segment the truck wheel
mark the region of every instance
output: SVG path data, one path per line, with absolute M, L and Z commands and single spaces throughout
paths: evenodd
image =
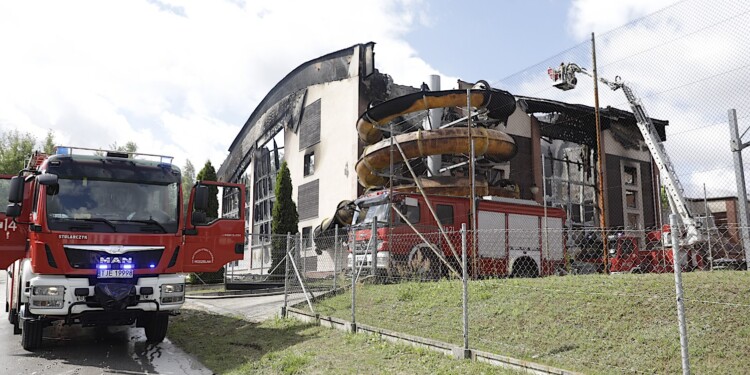
M 409 265 L 413 272 L 415 277 L 420 280 L 438 280 L 441 276 L 441 266 L 440 262 L 430 249 L 422 247 L 418 249 L 413 255 L 409 261 Z
M 25 319 L 22 324 L 23 328 L 21 334 L 21 340 L 22 346 L 25 350 L 30 351 L 37 349 L 41 346 L 43 333 L 44 324 L 42 321 L 29 319 Z
M 9 321 L 10 319 L 12 326 L 13 324 L 13 334 L 16 335 L 21 334 L 21 330 L 20 323 L 18 317 L 18 311 L 12 308 L 10 312 L 9 310 Z
M 166 335 L 168 328 L 168 323 L 169 315 L 165 314 L 157 314 L 156 316 L 150 317 L 145 325 L 145 331 L 147 342 L 152 343 L 159 343 L 163 341 Z

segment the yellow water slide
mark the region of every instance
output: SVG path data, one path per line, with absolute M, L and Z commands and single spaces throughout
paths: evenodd
M 474 89 L 468 90 L 421 91 L 395 98 L 370 108 L 360 118 L 357 123 L 357 128 L 360 139 L 367 144 L 356 166 L 359 183 L 366 188 L 373 188 L 386 185 L 388 180 L 386 176 L 392 154 L 394 164 L 404 160 L 399 151 L 391 152 L 391 139 L 383 139 L 382 129 L 390 122 L 410 113 L 438 108 L 459 107 L 465 108 L 468 104 L 472 107 L 483 110 L 489 118 L 499 122 L 505 122 L 515 109 L 515 99 L 509 92 L 493 89 Z M 471 143 L 469 139 L 473 139 L 475 156 L 498 162 L 510 160 L 518 151 L 513 139 L 502 131 L 481 127 L 468 128 L 464 126 L 429 130 L 420 129 L 409 133 L 394 135 L 394 141 L 400 145 L 407 160 L 437 155 L 452 154 L 469 154 Z M 420 177 L 422 184 L 432 192 L 447 195 L 464 195 L 469 186 L 468 180 L 460 177 L 452 176 Z M 479 185 L 487 186 L 487 193 L 496 192 L 480 176 L 477 180 Z M 410 186 L 393 187 L 402 191 L 412 190 Z

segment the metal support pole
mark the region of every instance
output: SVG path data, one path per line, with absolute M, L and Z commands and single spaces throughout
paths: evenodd
M 477 217 L 476 208 L 477 204 L 476 197 L 476 181 L 475 177 L 476 173 L 475 168 L 475 148 L 472 135 L 471 126 L 472 126 L 471 119 L 471 105 L 470 100 L 471 94 L 471 90 L 467 88 L 467 111 L 468 115 L 467 120 L 467 127 L 469 136 L 470 148 L 470 152 L 469 169 L 471 185 L 470 201 L 471 207 L 471 221 L 472 241 L 471 245 L 472 249 L 472 255 L 473 277 L 478 279 L 478 272 L 479 270 L 476 245 L 476 229 Z
M 543 226 L 542 231 L 543 247 L 542 256 L 540 260 L 540 267 L 541 274 L 544 274 L 544 268 L 545 260 L 550 258 L 548 248 L 548 241 L 547 239 L 548 235 L 547 231 L 548 225 L 547 198 L 546 181 L 546 172 L 545 168 L 546 161 L 544 152 L 542 152 L 542 170 L 543 192 Z
M 339 244 L 338 235 L 338 229 L 339 229 L 338 225 L 335 225 L 334 232 L 334 252 L 333 263 L 334 261 L 333 270 L 333 289 L 335 292 L 336 288 L 337 279 L 338 275 L 337 273 L 338 253 Z
M 703 186 L 704 194 L 704 206 L 706 226 L 706 231 L 707 247 L 709 262 L 709 270 L 713 272 L 713 256 L 711 238 L 711 233 L 712 229 L 709 224 L 713 224 L 713 220 L 709 220 L 709 210 L 707 202 L 707 195 L 706 186 L 704 182 Z
M 303 278 L 303 281 L 306 273 L 306 263 L 307 247 L 304 241 L 305 241 L 304 237 L 302 232 L 299 233 L 298 256 L 301 257 L 297 259 L 301 260 L 302 269 L 301 267 L 302 280 Z
M 464 344 L 463 349 L 468 351 L 469 347 L 468 302 L 468 268 L 467 245 L 467 234 L 466 223 L 462 223 L 461 229 L 462 251 L 462 280 L 463 296 L 462 300 L 463 314 L 463 334 Z
M 594 96 L 595 106 L 595 121 L 597 145 L 597 189 L 599 212 L 599 221 L 601 229 L 601 233 L 603 248 L 603 257 L 605 273 L 609 274 L 609 254 L 607 249 L 606 220 L 604 192 L 604 174 L 603 170 L 604 168 L 602 160 L 604 157 L 603 153 L 600 114 L 599 106 L 598 81 L 596 58 L 595 35 L 592 31 L 591 38 L 592 52 Z
M 681 275 L 680 247 L 679 243 L 681 238 L 678 223 L 678 215 L 674 213 L 670 215 L 670 227 L 672 239 L 673 264 L 675 281 L 677 308 L 679 327 L 681 351 L 682 365 L 684 375 L 690 375 L 688 345 L 688 338 L 686 328 L 686 320 L 684 306 L 683 291 Z
M 736 109 L 730 109 L 728 113 L 731 137 L 730 143 L 733 156 L 736 183 L 737 187 L 740 229 L 744 251 L 745 261 L 748 266 L 748 270 L 750 270 L 750 229 L 748 226 L 748 210 L 747 193 L 745 184 L 744 167 L 742 156 L 742 150 L 749 144 L 743 144 L 739 132 L 736 113 Z
M 356 307 L 355 309 L 356 295 L 356 254 L 354 250 L 356 246 L 354 242 L 356 241 L 356 236 L 353 236 L 354 231 L 352 230 L 350 233 L 349 248 L 352 259 L 351 264 L 351 320 L 353 327 L 357 321 L 355 321 L 356 313 L 355 315 Z
M 291 238 L 291 234 L 287 232 L 286 243 L 286 248 L 284 260 L 285 264 L 284 283 L 284 294 L 283 313 L 283 317 L 286 317 L 286 313 L 288 304 L 288 278 L 289 268 L 288 255 L 290 251 Z
M 377 276 L 377 251 L 378 243 L 377 224 L 378 218 L 374 217 L 372 222 L 371 229 L 371 239 L 369 243 L 369 248 L 371 256 L 371 275 L 376 278 Z

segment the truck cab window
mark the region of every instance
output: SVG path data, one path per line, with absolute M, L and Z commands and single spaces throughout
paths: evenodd
M 446 225 L 452 225 L 454 222 L 454 213 L 453 206 L 449 205 L 437 204 L 436 207 L 436 213 L 441 224 Z
M 10 180 L 11 179 L 0 179 L 0 198 L 4 204 L 0 204 L 0 213 L 5 213 L 5 212 L 7 205 L 7 201 L 9 196 Z

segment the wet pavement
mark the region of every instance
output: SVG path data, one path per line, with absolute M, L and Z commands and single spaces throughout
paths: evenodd
M 7 314 L 3 308 L 0 315 L 0 374 L 73 374 L 78 375 L 101 374 L 213 374 L 209 369 L 167 340 L 158 344 L 147 344 L 143 329 L 132 327 L 111 327 L 106 329 L 88 328 L 54 325 L 45 329 L 42 348 L 31 353 L 21 348 L 20 335 L 13 335 L 12 328 L 7 319 Z M 6 288 L 6 272 L 0 272 L 0 299 L 4 307 Z

